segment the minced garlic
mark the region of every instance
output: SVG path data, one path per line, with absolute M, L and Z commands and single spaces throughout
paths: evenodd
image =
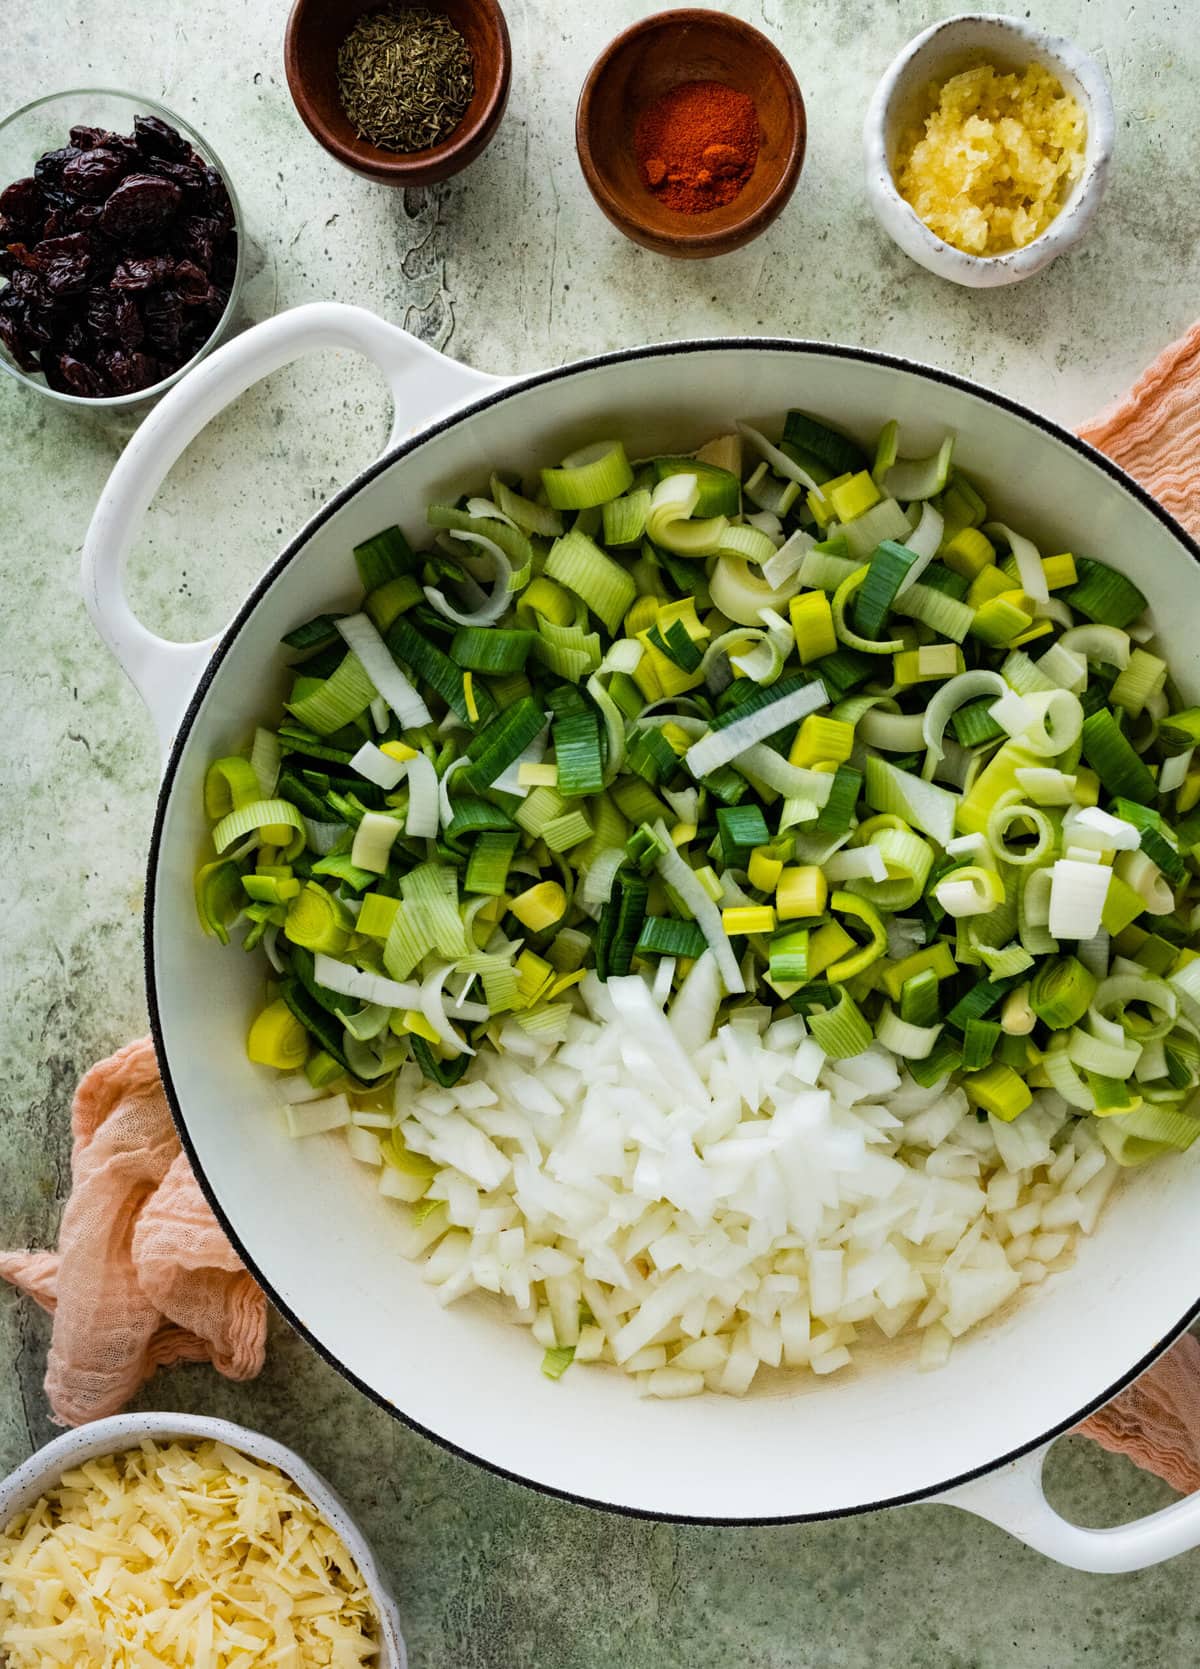
M 219 1443 L 144 1443 L 137 1449 L 87 1462 L 65 1474 L 57 1485 L 0 1533 L 0 1660 L 10 1669 L 155 1669 L 359 1669 L 378 1660 L 377 1623 L 369 1594 L 348 1550 L 299 1488 L 273 1467 L 252 1461 Z
M 1016 72 L 1002 73 L 986 62 L 927 88 L 922 113 L 902 137 L 894 171 L 897 188 L 929 228 L 950 245 L 976 256 L 990 256 L 1027 245 L 1050 225 L 1083 169 L 1087 116 L 1048 68 L 1035 62 Z

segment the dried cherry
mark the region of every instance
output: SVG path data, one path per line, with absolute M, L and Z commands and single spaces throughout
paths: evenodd
M 174 182 L 147 174 L 134 174 L 126 177 L 115 189 L 104 204 L 101 225 L 106 234 L 114 240 L 137 240 L 155 236 L 177 215 L 182 199 L 182 192 Z
M 85 233 L 73 233 L 66 236 L 44 240 L 33 246 L 32 255 L 37 270 L 44 278 L 47 290 L 53 295 L 65 295 L 88 287 L 94 259 L 94 241 Z
M 80 154 L 74 146 L 68 146 L 45 154 L 35 163 L 34 176 L 37 181 L 43 184 L 54 184 L 61 180 L 66 164 Z
M 110 281 L 113 290 L 132 291 L 147 290 L 163 284 L 172 275 L 174 264 L 170 257 L 161 255 L 130 257 L 118 263 Z
M 118 348 L 98 355 L 98 365 L 115 393 L 120 394 L 130 393 L 151 385 L 168 373 L 157 361 L 140 352 Z
M 89 201 L 101 201 L 106 198 L 128 171 L 129 165 L 127 159 L 115 151 L 102 147 L 78 152 L 64 167 L 61 177 L 62 187 Z
M 190 148 L 179 132 L 156 116 L 136 116 L 134 120 L 134 139 L 138 148 L 149 155 L 176 157 L 184 155 Z
M 32 372 L 38 368 L 35 339 L 26 324 L 26 310 L 17 298 L 9 291 L 0 296 L 0 340 L 23 371 Z
M 115 304 L 115 313 L 113 334 L 120 345 L 125 348 L 136 348 L 142 343 L 145 333 L 142 318 L 135 301 L 131 296 L 123 295 L 117 297 Z
M 162 352 L 170 354 L 178 351 L 183 318 L 183 308 L 179 297 L 172 291 L 156 291 L 146 295 L 142 309 L 147 344 Z
M 42 355 L 42 364 L 48 384 L 59 391 L 87 398 L 95 398 L 103 395 L 106 391 L 95 371 L 89 366 L 70 353 L 49 352 Z
M 40 230 L 46 211 L 45 197 L 38 181 L 30 176 L 13 182 L 0 195 L 0 213 L 15 226 L 27 231 Z

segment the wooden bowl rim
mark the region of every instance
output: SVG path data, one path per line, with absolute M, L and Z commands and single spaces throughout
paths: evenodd
M 493 24 L 499 44 L 490 88 L 479 114 L 468 123 L 465 119 L 443 143 L 418 153 L 391 153 L 364 140 L 348 146 L 321 120 L 309 90 L 307 55 L 301 48 L 301 33 L 306 17 L 322 6 L 336 12 L 336 0 L 294 0 L 285 28 L 284 47 L 285 74 L 293 103 L 308 132 L 337 160 L 352 171 L 380 182 L 399 186 L 437 183 L 473 161 L 489 143 L 506 106 L 512 74 L 512 51 L 506 17 L 498 0 L 469 0 Z M 437 10 L 440 0 L 419 0 Z
M 733 14 L 692 7 L 669 10 L 639 20 L 613 38 L 596 58 L 583 82 L 576 111 L 576 147 L 583 174 L 597 204 L 616 227 L 633 240 L 664 254 L 715 254 L 729 252 L 751 241 L 781 212 L 795 188 L 806 155 L 807 117 L 803 95 L 794 71 L 778 46 L 763 32 Z M 629 200 L 612 191 L 595 161 L 591 140 L 591 118 L 594 93 L 620 51 L 643 36 L 699 26 L 713 34 L 736 35 L 770 64 L 786 91 L 790 122 L 787 154 L 773 185 L 762 201 L 742 218 L 710 230 L 677 231 L 658 220 L 645 218 L 631 211 Z

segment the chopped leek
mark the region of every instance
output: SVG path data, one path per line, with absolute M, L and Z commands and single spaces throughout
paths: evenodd
M 266 946 L 280 980 L 247 1043 L 250 1058 L 344 1088 L 360 1134 L 381 1114 L 354 1101 L 403 1072 L 449 1086 L 481 1046 L 526 1050 L 569 1037 L 581 979 L 643 975 L 661 1005 L 687 983 L 688 1003 L 749 1026 L 787 1005 L 824 1054 L 841 1061 L 881 1043 L 922 1087 L 948 1080 L 984 1117 L 1018 1119 L 1041 1084 L 1099 1123 L 1102 1143 L 1123 1164 L 1187 1145 L 1200 1125 L 1183 1107 L 1200 1082 L 1200 919 L 1195 872 L 1200 853 L 1200 708 L 1181 707 L 1145 620 L 1142 592 L 1103 561 L 1042 553 L 1025 531 L 993 519 L 979 490 L 954 468 L 950 434 L 926 458 L 903 459 L 895 422 L 866 449 L 813 414 L 789 412 L 779 442 L 744 423 L 696 453 L 664 452 L 633 468 L 617 438 L 572 453 L 520 492 L 500 470 L 425 513 L 433 544 L 419 552 L 392 526 L 354 551 L 365 596 L 355 613 L 331 606 L 286 634 L 296 660 L 281 721 L 213 760 L 203 789 L 216 855 L 195 877 L 203 931 Z

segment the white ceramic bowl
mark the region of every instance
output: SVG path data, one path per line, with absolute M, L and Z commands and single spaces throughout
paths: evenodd
M 895 59 L 874 91 L 864 122 L 866 185 L 870 204 L 881 226 L 908 255 L 932 272 L 964 286 L 982 288 L 1009 284 L 1038 272 L 1081 239 L 1093 219 L 1104 191 L 1114 143 L 1115 119 L 1110 90 L 1097 61 L 1066 38 L 1050 35 L 1021 19 L 994 14 L 968 14 L 936 23 L 914 38 Z M 1006 71 L 1035 60 L 1048 66 L 1087 112 L 1087 137 L 1083 170 L 1069 197 L 1047 229 L 1027 246 L 990 257 L 972 256 L 949 245 L 927 227 L 896 189 L 892 164 L 898 142 L 925 87 L 977 62 L 987 61 Z
M 64 1473 L 88 1461 L 134 1448 L 145 1439 L 163 1442 L 218 1441 L 258 1462 L 273 1465 L 297 1484 L 339 1536 L 351 1554 L 374 1601 L 380 1622 L 379 1669 L 407 1669 L 407 1656 L 395 1603 L 378 1573 L 370 1547 L 344 1505 L 328 1483 L 293 1451 L 263 1435 L 220 1419 L 168 1413 L 150 1412 L 111 1417 L 64 1433 L 39 1450 L 0 1483 L 0 1527 L 5 1525 L 58 1483 Z
M 916 454 L 953 429 L 960 461 L 1002 517 L 1041 536 L 1045 548 L 1111 556 L 1145 591 L 1178 683 L 1189 699 L 1200 693 L 1200 547 L 1107 459 L 1017 403 L 948 374 L 875 352 L 785 340 L 733 339 L 640 347 L 509 381 L 476 373 L 358 308 L 316 304 L 269 320 L 216 352 L 158 406 L 120 457 L 85 540 L 83 592 L 97 626 L 147 701 L 169 753 L 151 845 L 147 890 L 146 985 L 164 1083 L 197 1175 L 245 1259 L 286 1316 L 360 1388 L 428 1434 L 501 1472 L 560 1494 L 640 1513 L 713 1521 L 821 1517 L 932 1496 L 954 1484 L 954 1503 L 992 1515 L 1032 1543 L 1088 1569 L 1130 1569 L 1200 1542 L 1200 1496 L 1119 1533 L 1070 1527 L 1041 1498 L 1038 1450 L 1124 1386 L 1200 1311 L 1200 1147 L 1131 1175 L 1070 1268 L 960 1342 L 943 1370 L 921 1375 L 908 1350 L 882 1350 L 828 1381 L 769 1382 L 751 1397 L 643 1402 L 617 1370 L 587 1369 L 555 1383 L 540 1373 L 530 1337 L 477 1295 L 443 1308 L 405 1255 L 405 1221 L 336 1134 L 289 1142 L 270 1073 L 246 1060 L 244 1035 L 262 992 L 261 966 L 198 932 L 193 901 L 193 868 L 209 837 L 201 790 L 208 762 L 238 747 L 287 686 L 280 636 L 311 615 L 361 596 L 351 549 L 391 521 L 422 537 L 425 507 L 506 466 L 522 473 L 601 434 L 620 434 L 634 456 L 693 447 L 741 416 L 769 427 L 789 405 L 815 410 L 863 440 L 891 416 Z M 397 418 L 385 456 L 318 512 L 283 551 L 220 639 L 167 645 L 138 622 L 122 592 L 121 570 L 144 510 L 174 460 L 209 419 L 254 381 L 310 349 L 365 352 L 384 370 L 393 391 Z

